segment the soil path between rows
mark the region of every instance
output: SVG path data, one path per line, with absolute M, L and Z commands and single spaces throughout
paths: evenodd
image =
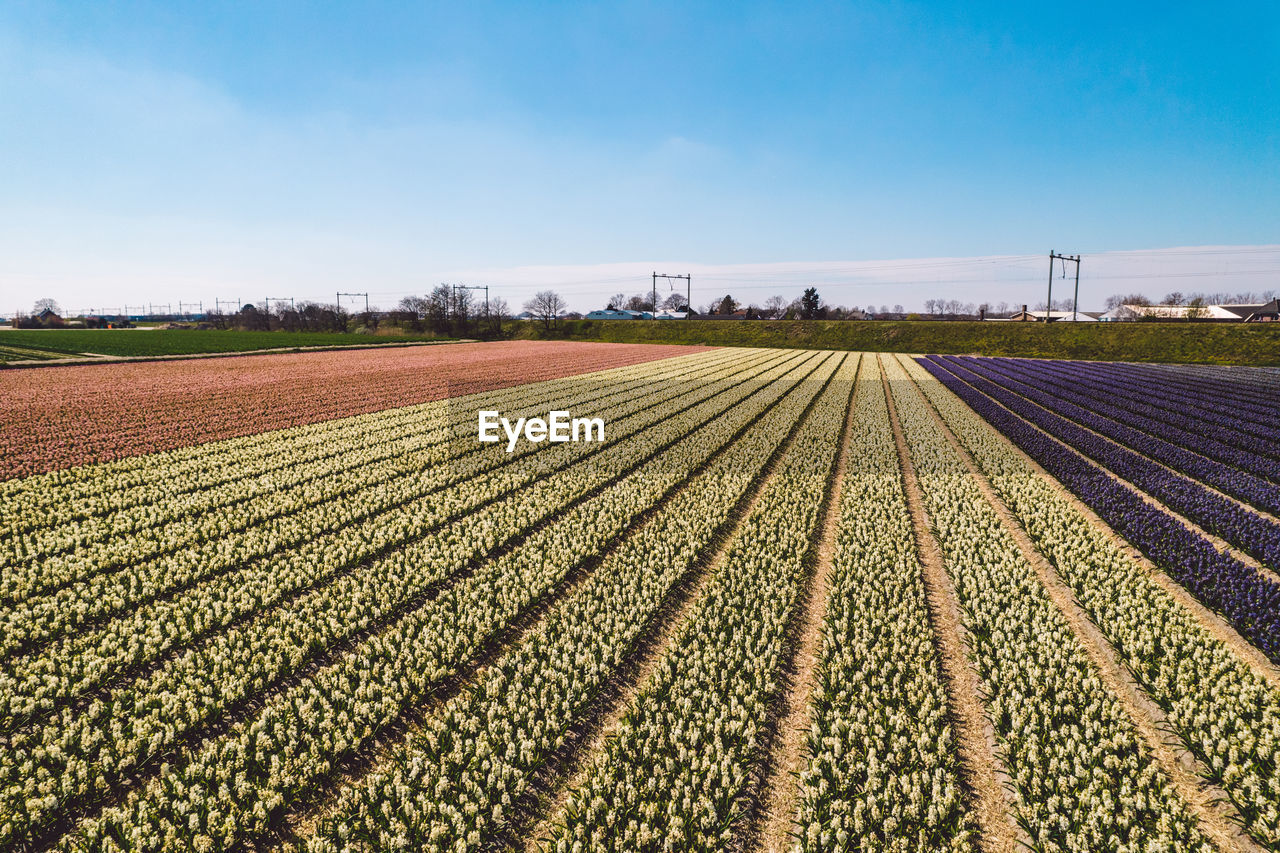
M 963 626 L 957 593 L 945 567 L 941 549 L 933 535 L 923 496 L 887 377 L 882 370 L 882 382 L 901 465 L 904 492 L 911 514 L 929 607 L 950 709 L 956 724 L 956 741 L 973 800 L 972 812 L 978 825 L 979 844 L 985 853 L 1009 853 L 1021 847 L 1030 848 L 1030 837 L 1016 825 L 1011 780 L 998 755 L 994 728 L 986 714 L 978 675 L 970 663 L 967 646 L 967 631 Z

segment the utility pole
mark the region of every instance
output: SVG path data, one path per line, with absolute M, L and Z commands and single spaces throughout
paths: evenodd
M 1049 272 L 1046 323 L 1049 322 L 1052 312 L 1052 299 L 1053 261 L 1057 260 L 1062 261 L 1065 269 L 1065 262 L 1075 262 L 1075 288 L 1073 300 L 1072 321 L 1075 322 L 1077 318 L 1079 278 L 1081 255 L 1062 255 L 1051 251 L 1049 258 Z
M 686 306 L 686 319 L 688 319 L 688 313 L 691 306 L 691 274 L 676 275 L 660 274 L 654 272 L 652 275 L 652 301 L 653 313 L 652 318 L 656 320 L 657 314 L 656 282 L 659 277 L 668 280 L 685 280 L 687 285 Z
M 450 285 L 453 295 L 452 299 L 455 306 L 458 304 L 457 295 L 457 290 L 483 290 L 485 293 L 485 314 L 486 320 L 489 316 L 489 286 L 471 286 L 455 284 L 456 285 Z
M 215 311 L 221 314 L 221 304 L 226 304 L 236 306 L 240 306 L 240 300 L 225 300 L 215 299 Z M 240 309 L 237 307 L 236 312 Z
M 336 292 L 337 302 L 337 306 L 340 310 L 341 305 L 340 301 L 343 296 L 354 297 L 363 296 L 365 300 L 365 313 L 369 313 L 369 296 L 368 292 Z

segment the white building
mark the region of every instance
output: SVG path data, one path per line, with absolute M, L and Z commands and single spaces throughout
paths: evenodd
M 1052 311 L 1034 310 L 1024 310 L 1012 315 L 1008 320 L 1027 322 L 1054 322 L 1095 322 L 1102 318 L 1098 312 L 1075 311 L 1077 312 L 1056 310 Z
M 1193 306 L 1187 305 L 1121 305 L 1103 314 L 1099 319 L 1106 321 L 1136 320 L 1145 318 L 1177 320 L 1192 319 L 1253 322 L 1274 320 L 1280 310 L 1280 300 L 1264 304 L 1230 304 Z
M 645 311 L 637 311 L 626 309 L 617 309 L 607 308 L 589 312 L 584 319 L 591 320 L 621 320 L 650 319 L 654 316 L 649 312 Z

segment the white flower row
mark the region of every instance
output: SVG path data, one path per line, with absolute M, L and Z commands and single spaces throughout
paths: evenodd
M 657 666 L 656 671 L 629 706 L 616 734 L 591 764 L 580 787 L 571 792 L 561 824 L 552 828 L 551 852 L 570 853 L 576 849 L 631 851 L 720 851 L 730 845 L 748 779 L 762 757 L 764 723 L 781 690 L 781 668 L 786 630 L 807 575 L 806 556 L 811 553 L 820 511 L 841 437 L 857 371 L 858 356 L 849 356 L 802 426 L 750 515 L 741 524 L 722 565 Z
M 1206 627 L 1043 478 L 1004 439 L 927 372 L 911 362 L 912 374 L 970 452 L 1037 545 L 1076 594 L 1078 601 L 1110 641 L 1134 677 L 1165 712 L 1174 732 L 1203 763 L 1210 779 L 1222 787 L 1243 818 L 1246 830 L 1268 850 L 1280 847 L 1280 695 L 1241 658 L 1209 633 Z
M 787 378 L 771 384 L 589 500 L 570 509 L 552 525 L 537 530 L 517 548 L 479 567 L 476 572 L 284 693 L 269 699 L 261 711 L 174 765 L 120 806 L 108 809 L 61 842 L 66 849 L 220 849 L 267 832 L 291 804 L 328 776 L 337 761 L 364 747 L 411 702 L 423 700 L 444 679 L 473 658 L 514 619 L 555 590 L 573 569 L 601 552 L 627 525 L 683 480 L 692 469 L 725 445 L 820 357 L 810 356 L 788 373 L 785 367 L 770 373 L 787 373 Z M 668 543 L 647 543 L 646 553 L 661 560 Z M 681 522 L 689 524 L 692 507 L 682 504 Z M 732 455 L 722 455 L 734 469 L 744 464 Z M 588 577 L 588 588 L 600 574 L 602 567 Z
M 6 729 L 32 715 L 51 711 L 54 707 L 120 673 L 255 612 L 294 593 L 332 578 L 334 574 L 426 534 L 437 525 L 556 471 L 574 459 L 598 452 L 604 445 L 564 443 L 531 453 L 510 455 L 497 451 L 472 455 L 449 466 L 423 471 L 422 480 L 434 477 L 450 486 L 404 502 L 399 483 L 330 508 L 350 525 L 318 537 L 305 528 L 285 547 L 272 547 L 265 559 L 249 560 L 244 552 L 228 550 L 219 555 L 230 571 L 223 571 L 184 590 L 180 595 L 144 603 L 95 630 L 68 636 L 11 663 L 0 676 L 0 721 Z M 653 422 L 655 414 L 642 409 L 632 415 L 637 428 Z M 615 421 L 615 438 L 627 435 L 632 421 Z M 171 572 L 204 571 L 175 559 Z M 370 508 L 388 505 L 392 508 L 377 512 Z M 697 387 L 691 394 L 708 393 Z
M 795 824 L 796 850 L 971 851 L 973 843 L 955 740 L 948 719 L 947 701 L 891 423 L 876 359 L 867 357 L 857 391 L 839 527 L 812 706 L 812 724 L 807 741 L 808 760 L 799 780 L 799 806 Z
M 65 709 L 41 727 L 15 734 L 0 764 L 0 812 L 9 820 L 0 833 L 0 846 L 40 828 L 58 814 L 62 803 L 74 802 L 82 807 L 103 793 L 122 776 L 180 744 L 191 731 L 306 664 L 324 650 L 394 616 L 417 597 L 526 529 L 557 513 L 665 447 L 683 439 L 688 429 L 720 415 L 760 386 L 748 380 L 767 381 L 760 367 L 743 368 L 736 376 L 700 387 L 691 396 L 712 398 L 689 409 L 684 417 L 671 418 L 685 398 L 650 411 L 648 428 L 631 427 L 632 438 L 619 441 L 587 462 L 566 468 L 348 576 L 308 594 L 276 613 L 249 621 L 185 653 L 139 683 L 127 685 L 85 709 Z
M 507 827 L 535 772 L 564 740 L 568 730 L 624 662 L 676 582 L 687 575 L 774 452 L 832 374 L 841 356 L 824 356 L 820 369 L 789 394 L 603 561 L 596 571 L 568 598 L 555 607 L 521 644 L 498 658 L 469 691 L 453 699 L 378 770 L 344 792 L 336 809 L 323 821 L 309 844 L 314 851 L 341 849 L 463 850 L 480 848 Z M 704 440 L 695 433 L 686 444 L 698 445 Z
M 988 696 L 988 706 L 1017 799 L 1016 818 L 1035 846 L 1086 853 L 1103 849 L 1210 850 L 1210 846 L 1126 713 L 1104 684 L 1063 616 L 1053 605 L 1031 567 L 935 421 L 906 372 L 894 361 L 885 366 L 934 530 L 958 596 L 969 633 L 974 666 Z

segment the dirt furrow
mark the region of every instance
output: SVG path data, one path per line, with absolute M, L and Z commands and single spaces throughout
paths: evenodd
M 994 728 L 986 714 L 979 679 L 969 660 L 967 648 L 967 632 L 962 623 L 958 598 L 944 564 L 941 550 L 932 533 L 922 494 L 886 376 L 881 377 L 901 463 L 904 489 L 916 534 L 917 547 L 924 573 L 923 578 L 951 711 L 955 720 L 956 740 L 973 800 L 973 812 L 979 828 L 979 844 L 986 853 L 1011 853 L 1020 846 L 1030 847 L 1030 840 L 1015 822 L 1010 779 L 997 752 Z
M 799 796 L 798 782 L 807 758 L 805 739 L 812 724 L 811 698 L 817 684 L 817 670 L 836 548 L 854 408 L 854 392 L 848 398 L 845 420 L 815 540 L 808 561 L 812 567 L 809 579 L 796 603 L 789 630 L 787 663 L 782 673 L 783 688 L 776 711 L 776 722 L 759 778 L 759 791 L 755 798 L 758 805 L 753 818 L 740 834 L 742 849 L 780 853 L 789 847 Z M 864 368 L 861 363 L 851 388 L 855 393 Z

